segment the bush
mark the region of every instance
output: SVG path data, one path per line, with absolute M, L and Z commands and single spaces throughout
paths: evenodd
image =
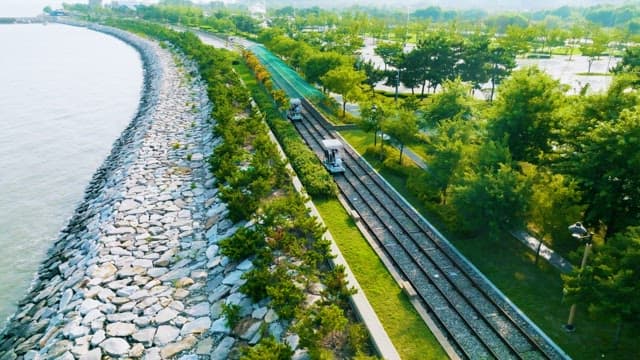
M 238 304 L 233 304 L 229 305 L 223 302 L 222 307 L 222 313 L 225 317 L 227 321 L 227 326 L 232 329 L 237 325 L 240 319 L 240 312 L 241 308 Z
M 324 273 L 322 280 L 326 287 L 326 288 L 322 295 L 326 298 L 329 303 L 335 303 L 346 308 L 350 297 L 358 291 L 354 288 L 348 288 L 348 281 L 346 278 L 345 269 L 343 265 L 338 265 L 329 271 Z
M 242 275 L 242 278 L 247 281 L 241 286 L 240 291 L 250 297 L 254 302 L 258 302 L 267 297 L 267 286 L 272 283 L 272 277 L 267 268 L 261 267 L 255 267 Z
M 227 186 L 223 186 L 220 191 L 220 199 L 226 203 L 229 211 L 229 217 L 232 221 L 236 222 L 244 219 L 248 219 L 257 209 L 259 205 L 260 198 L 256 196 L 248 190 L 243 188 Z
M 272 337 L 265 337 L 256 346 L 245 348 L 240 358 L 242 360 L 290 360 L 294 353 L 288 345 L 278 342 Z
M 219 242 L 220 250 L 221 254 L 228 256 L 231 260 L 236 261 L 244 259 L 257 253 L 259 249 L 267 245 L 264 240 L 264 235 L 261 233 L 252 229 L 246 228 L 241 228 L 233 235 Z
M 267 294 L 271 299 L 271 305 L 283 319 L 293 319 L 297 309 L 304 299 L 304 294 L 303 290 L 296 286 L 287 270 L 285 266 L 279 266 L 274 273 L 273 277 L 275 281 L 266 287 Z

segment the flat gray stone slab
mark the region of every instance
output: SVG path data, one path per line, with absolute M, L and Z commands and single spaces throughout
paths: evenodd
M 116 356 L 120 356 L 127 355 L 130 349 L 130 346 L 127 341 L 118 337 L 113 338 L 109 338 L 103 341 L 99 346 L 109 355 Z
M 209 302 L 201 302 L 191 307 L 186 310 L 186 313 L 194 317 L 201 317 L 209 314 L 210 310 L 210 307 Z
M 121 212 L 126 212 L 136 208 L 141 204 L 137 202 L 137 201 L 129 199 L 125 199 L 120 205 L 118 209 Z
M 158 324 L 163 324 L 168 322 L 172 320 L 177 317 L 178 313 L 174 310 L 170 308 L 164 308 L 157 313 L 154 319 L 157 325 Z
M 102 352 L 100 348 L 95 348 L 91 350 L 84 354 L 79 357 L 79 360 L 101 360 L 102 358 Z
M 242 271 L 233 271 L 227 275 L 223 280 L 222 283 L 226 285 L 234 286 L 235 285 L 239 282 L 241 281 L 241 277 L 243 273 Z
M 227 359 L 228 356 L 232 347 L 235 343 L 235 339 L 231 337 L 225 337 L 216 348 L 211 356 L 211 360 L 222 360 Z
M 104 305 L 102 302 L 96 300 L 90 299 L 85 299 L 80 306 L 79 310 L 81 315 L 85 315 L 89 313 L 89 311 L 90 311 Z
M 229 334 L 231 331 L 227 324 L 227 320 L 225 317 L 221 317 L 212 324 L 211 329 L 210 329 L 212 333 L 220 333 Z
M 211 321 L 209 317 L 206 317 L 201 317 L 193 321 L 186 323 L 182 328 L 180 333 L 182 337 L 189 334 L 198 334 L 206 332 L 211 326 Z
M 243 333 L 239 336 L 243 339 L 248 341 L 252 339 L 256 334 L 260 328 L 262 324 L 262 321 L 256 321 Z
M 120 322 L 115 323 L 107 324 L 106 331 L 108 336 L 117 337 L 124 337 L 132 335 L 137 329 L 135 325 L 130 323 Z
M 137 341 L 146 345 L 151 345 L 153 342 L 154 337 L 156 332 L 156 328 L 154 327 L 151 327 L 147 328 L 141 329 L 132 335 L 132 338 Z
M 167 325 L 160 325 L 157 330 L 154 339 L 154 344 L 160 346 L 165 345 L 173 341 L 178 337 L 180 333 L 179 329 L 173 326 Z

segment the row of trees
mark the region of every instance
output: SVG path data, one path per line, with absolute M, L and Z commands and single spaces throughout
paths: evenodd
M 428 171 L 405 169 L 408 187 L 430 207 L 440 213 L 451 228 L 469 235 L 527 227 L 555 248 L 565 253 L 576 248 L 567 231 L 567 224 L 583 219 L 601 241 L 596 248 L 596 256 L 583 271 L 577 270 L 565 278 L 567 301 L 586 304 L 594 316 L 621 324 L 623 319 L 636 324 L 640 321 L 640 307 L 629 303 L 629 299 L 640 294 L 636 284 L 640 277 L 640 240 L 638 227 L 640 223 L 640 132 L 638 50 L 629 49 L 617 69 L 618 74 L 606 94 L 566 96 L 566 87 L 535 67 L 517 70 L 503 82 L 496 100 L 491 104 L 480 102 L 469 95 L 471 87 L 460 80 L 444 82 L 442 91 L 429 97 L 423 105 L 419 105 L 420 127 L 429 129 L 429 135 L 424 137 L 428 155 Z M 378 127 L 372 125 L 376 116 L 366 110 L 363 114 L 363 129 L 376 133 L 387 120 L 377 121 Z M 375 114 L 389 113 L 390 104 L 378 103 Z
M 515 50 L 493 42 L 489 36 L 478 34 L 465 38 L 441 32 L 435 32 L 429 34 L 410 51 L 405 54 L 403 44 L 395 42 L 380 43 L 375 49 L 375 53 L 383 59 L 385 67 L 388 84 L 398 80 L 414 92 L 414 88 L 421 87 L 421 97 L 424 97 L 426 85 L 434 91 L 447 80 L 453 80 L 458 77 L 471 84 L 473 90 L 480 89 L 483 84 L 491 82 L 491 96 L 492 100 L 495 87 L 515 66 Z M 398 78 L 394 78 L 394 70 L 388 70 L 388 66 L 395 67 L 398 71 Z

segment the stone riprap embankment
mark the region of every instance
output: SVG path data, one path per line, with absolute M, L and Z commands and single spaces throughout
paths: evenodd
M 114 146 L 113 152 L 94 176 L 82 203 L 41 266 L 29 294 L 20 302 L 18 310 L 0 335 L 0 359 L 74 359 L 131 358 L 161 359 L 177 357 L 183 359 L 223 359 L 240 343 L 257 344 L 265 327 L 280 339 L 284 327 L 274 312 L 261 304 L 255 304 L 238 291 L 243 273 L 253 267 L 250 261 L 233 264 L 218 253 L 217 242 L 233 233 L 238 227 L 226 218 L 226 206 L 217 196 L 216 181 L 208 170 L 206 159 L 217 142 L 207 121 L 211 107 L 206 98 L 206 85 L 195 76 L 186 76 L 187 72 L 196 73 L 190 65 L 176 66 L 175 61 L 181 59 L 157 44 L 114 30 L 101 28 L 133 44 L 141 52 L 145 65 L 145 90 L 139 113 Z M 238 304 L 239 314 L 244 318 L 234 332 L 228 328 L 222 305 Z

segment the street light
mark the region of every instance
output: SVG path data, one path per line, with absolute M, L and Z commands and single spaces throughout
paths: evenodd
M 400 77 L 400 69 L 398 66 L 397 70 L 396 77 L 395 98 L 394 100 L 396 104 L 397 103 L 398 97 Z
M 580 267 L 580 270 L 584 269 L 590 251 L 592 246 L 592 234 L 585 228 L 581 222 L 577 222 L 568 227 L 572 237 L 585 242 L 585 247 L 582 260 Z M 570 309 L 569 317 L 566 324 L 563 327 L 566 332 L 574 332 L 576 328 L 574 324 L 575 313 L 577 304 L 573 303 Z
M 377 144 L 378 129 L 377 120 L 377 108 L 376 104 L 373 104 L 371 107 L 371 120 L 374 127 L 374 146 L 378 145 Z

